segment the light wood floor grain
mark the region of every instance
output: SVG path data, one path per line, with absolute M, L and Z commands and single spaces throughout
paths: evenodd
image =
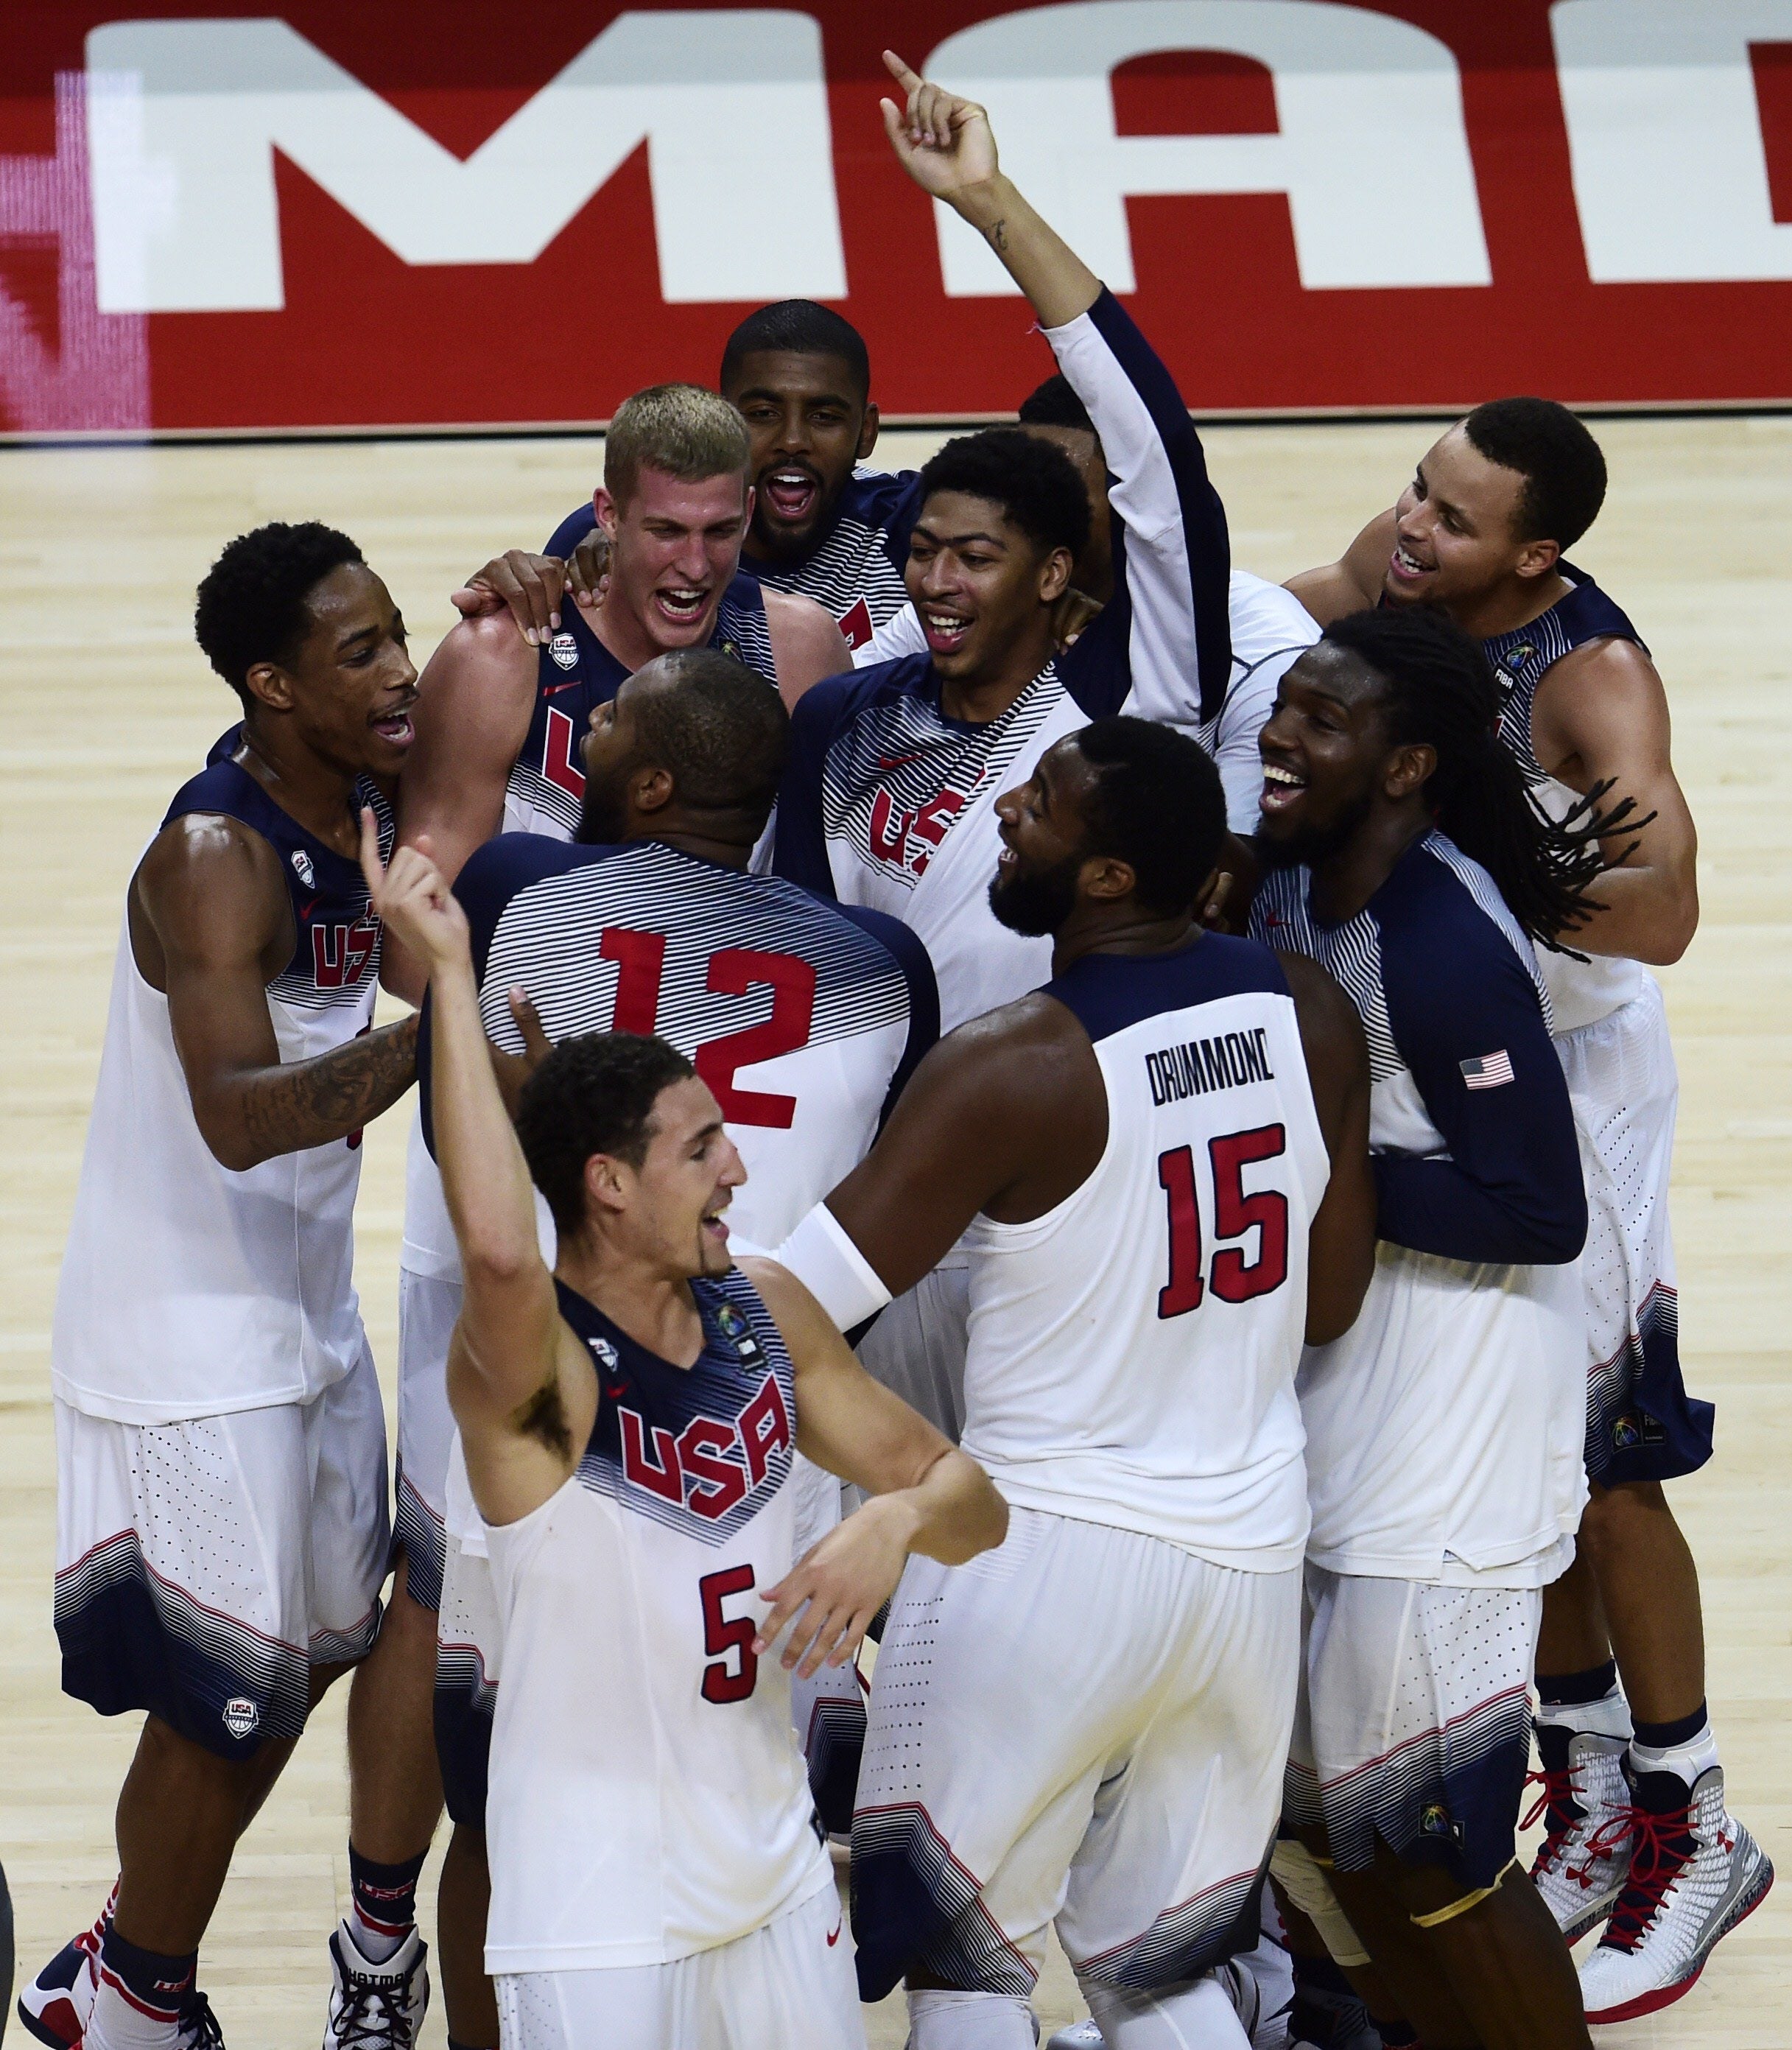
M 21 1970 L 29 1972 L 92 1915 L 113 1873 L 111 1810 L 135 1732 L 60 1697 L 50 1615 L 56 1501 L 46 1349 L 53 1293 L 91 1097 L 124 883 L 166 801 L 231 718 L 233 700 L 191 643 L 193 588 L 224 539 L 267 517 L 323 516 L 353 532 L 400 600 L 422 657 L 448 622 L 446 591 L 499 546 L 536 544 L 594 481 L 595 443 L 494 442 L 0 453 L 0 1849 L 16 1898 Z M 1792 1255 L 1787 1247 L 1792 1166 L 1792 421 L 1736 419 L 1605 425 L 1613 478 L 1610 509 L 1576 555 L 1632 612 L 1669 680 L 1679 766 L 1701 829 L 1704 924 L 1689 957 L 1666 980 L 1684 1085 L 1675 1195 L 1683 1342 L 1693 1386 L 1719 1403 L 1717 1460 L 1673 1495 L 1704 1569 L 1713 1712 L 1737 1810 L 1792 1871 L 1792 1620 L 1786 1471 L 1792 1452 Z M 235 2050 L 294 2050 L 318 2041 L 328 1973 L 324 1939 L 346 1898 L 345 1795 L 339 1689 L 245 1842 L 206 1946 L 201 1970 Z M 1329 556 L 1404 482 L 1431 431 L 1402 425 L 1220 429 L 1209 438 L 1241 565 L 1277 578 Z M 1792 1882 L 1720 1950 L 1696 1993 L 1664 2016 L 1600 2033 L 1610 2044 L 1792 2050 Z M 359 1285 L 391 1392 L 405 1114 L 370 1130 L 359 1218 Z M 1058 1958 L 1039 2000 L 1048 2029 L 1081 2011 Z M 875 2044 L 900 2044 L 903 2019 L 894 2001 L 871 2017 Z M 890 465 L 919 460 L 931 442 L 892 435 L 879 454 Z M 1017 1675 L 1032 1687 L 1074 1686 L 1074 1674 Z M 425 2040 L 443 2042 L 438 2009 Z

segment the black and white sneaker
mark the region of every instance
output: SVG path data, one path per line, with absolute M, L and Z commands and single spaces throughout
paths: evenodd
M 322 2050 L 416 2050 L 428 2004 L 430 1986 L 427 1966 L 427 1947 L 415 1927 L 392 1957 L 378 1964 L 364 1957 L 345 1920 L 329 1939 L 333 1983 Z

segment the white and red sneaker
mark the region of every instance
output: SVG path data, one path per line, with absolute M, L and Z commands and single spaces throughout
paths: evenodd
M 20 1992 L 16 2008 L 21 2023 L 31 2035 L 54 2050 L 80 2050 L 97 1989 L 94 1963 L 118 1896 L 116 1880 L 94 1923 L 58 1952 Z
M 364 1956 L 345 1919 L 329 1940 L 333 1982 L 322 2050 L 415 2050 L 428 2003 L 430 1984 L 427 1967 L 427 1947 L 414 1926 L 392 1957 L 377 1963 Z
M 1628 1740 L 1540 1724 L 1536 1732 L 1542 1771 L 1532 1777 L 1542 1787 L 1537 1804 L 1525 1814 L 1520 1826 L 1529 1829 L 1541 1816 L 1547 1832 L 1530 1870 L 1533 1882 L 1570 1945 L 1609 1917 L 1629 1876 L 1634 1832 L 1617 1821 L 1630 1808 L 1630 1791 L 1623 1770 Z
M 1636 1801 L 1603 1826 L 1613 1843 L 1626 1830 L 1632 1839 L 1628 1876 L 1600 1942 L 1579 1968 L 1587 2021 L 1611 2024 L 1654 2012 L 1681 1998 L 1696 1983 L 1714 1946 L 1758 1906 L 1773 1884 L 1773 1866 L 1751 1834 L 1726 1811 L 1723 1769 L 1712 1766 L 1689 1791 L 1673 1773 L 1649 1773 L 1634 1779 Z

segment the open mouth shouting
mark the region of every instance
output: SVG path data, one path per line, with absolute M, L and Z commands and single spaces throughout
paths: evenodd
M 1307 781 L 1295 771 L 1280 763 L 1265 761 L 1264 766 L 1264 785 L 1260 802 L 1262 813 L 1267 816 L 1287 810 L 1305 793 Z
M 802 465 L 785 462 L 762 474 L 758 483 L 759 500 L 779 522 L 799 525 L 812 516 L 819 505 L 822 488 L 820 478 Z
M 415 737 L 411 711 L 417 694 L 414 688 L 369 718 L 369 725 L 388 745 L 401 750 L 409 748 Z
M 730 1234 L 729 1227 L 723 1213 L 727 1206 L 728 1198 L 725 1195 L 714 1206 L 703 1213 L 700 1220 L 701 1241 L 710 1250 L 725 1253 L 728 1246 Z
M 700 624 L 711 596 L 710 590 L 679 584 L 656 587 L 653 594 L 652 604 L 663 622 L 674 629 L 687 629 Z

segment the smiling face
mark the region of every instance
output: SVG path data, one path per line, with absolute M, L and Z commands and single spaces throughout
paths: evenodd
M 1012 522 L 999 504 L 965 492 L 938 490 L 925 499 L 911 536 L 904 583 L 918 614 L 936 671 L 948 681 L 970 683 L 999 668 L 1017 637 L 1038 626 L 1068 584 L 1072 556 L 1068 548 L 1046 548 Z
M 751 440 L 754 501 L 750 544 L 754 556 L 774 563 L 797 563 L 807 559 L 827 530 L 856 464 L 870 455 L 878 438 L 878 409 L 869 403 L 853 368 L 840 357 L 782 350 L 750 351 L 740 359 L 725 396 L 743 415 Z
M 668 1085 L 654 1100 L 645 1152 L 638 1166 L 609 1155 L 594 1155 L 586 1164 L 587 1200 L 606 1221 L 606 1234 L 633 1256 L 660 1272 L 684 1279 L 721 1275 L 734 1264 L 724 1214 L 735 1190 L 748 1179 L 738 1150 L 727 1133 L 715 1097 L 699 1078 L 690 1077 Z
M 1472 607 L 1513 579 L 1532 579 L 1552 571 L 1560 553 L 1556 543 L 1521 539 L 1521 513 L 1527 481 L 1523 474 L 1494 463 L 1478 451 L 1459 423 L 1429 450 L 1396 508 L 1397 541 L 1384 575 L 1384 595 L 1397 602 L 1429 602 L 1445 608 Z
M 1258 844 L 1274 866 L 1315 865 L 1350 840 L 1385 789 L 1391 769 L 1403 756 L 1429 751 L 1396 746 L 1388 734 L 1384 712 L 1385 681 L 1360 657 L 1323 641 L 1306 651 L 1282 677 L 1273 712 L 1258 737 L 1265 776 L 1256 835 Z
M 1088 828 L 1081 808 L 1095 775 L 1071 735 L 1045 752 L 1027 782 L 999 796 L 995 803 L 1002 849 L 988 892 L 991 910 L 1003 926 L 1026 937 L 1042 937 L 1057 933 L 1077 905 L 1081 876 L 1088 859 Z
M 417 673 L 408 657 L 405 625 L 383 581 L 363 563 L 342 563 L 312 587 L 305 598 L 307 629 L 286 663 L 259 662 L 250 668 L 244 680 L 252 708 L 262 704 L 289 718 L 308 747 L 345 773 L 394 776 L 402 766 L 414 738 L 410 711 L 417 697 Z
M 701 645 L 713 633 L 717 610 L 736 571 L 753 501 L 744 474 L 726 474 L 688 482 L 643 465 L 627 500 L 620 501 L 602 487 L 594 495 L 598 519 L 611 542 L 610 583 L 605 604 L 618 606 L 637 622 L 650 645 L 660 652 Z

